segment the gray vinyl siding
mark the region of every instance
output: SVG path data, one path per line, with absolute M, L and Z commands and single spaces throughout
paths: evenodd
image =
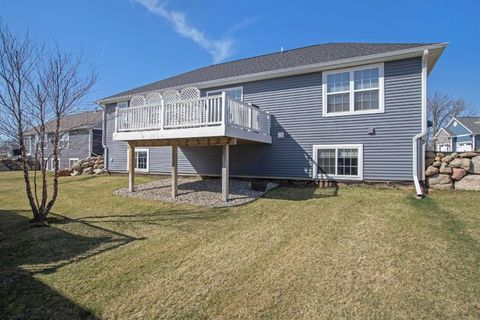
M 243 84 L 244 101 L 255 104 L 272 114 L 271 132 L 272 136 L 272 145 L 258 144 L 235 145 L 231 147 L 230 164 L 230 172 L 232 176 L 246 176 L 299 178 L 306 179 L 311 178 L 313 161 L 312 156 L 313 145 L 344 144 L 364 144 L 364 180 L 412 181 L 412 138 L 421 131 L 421 58 L 415 58 L 385 63 L 385 113 L 331 117 L 322 117 L 322 77 L 321 72 L 253 82 Z M 221 147 L 186 147 L 180 149 L 179 160 L 179 173 L 220 174 L 221 160 Z M 127 147 L 125 142 L 112 141 L 112 134 L 114 130 L 114 104 L 107 107 L 107 145 L 109 149 L 109 169 L 115 171 L 126 171 Z M 170 147 L 150 148 L 150 172 L 170 172 Z M 285 139 L 277 139 L 278 132 L 285 132 Z M 369 128 L 375 128 L 376 135 L 368 135 Z
M 70 157 L 71 158 L 75 158 L 82 159 L 90 156 L 89 141 L 90 130 L 84 129 L 79 130 L 73 130 L 69 132 L 69 143 L 68 148 L 62 149 L 59 154 L 60 164 L 61 169 L 68 167 Z M 50 145 L 45 151 L 45 155 L 51 155 L 53 152 Z M 49 161 L 48 166 L 49 170 L 51 167 L 51 161 Z M 52 139 L 52 134 L 49 134 L 49 139 Z

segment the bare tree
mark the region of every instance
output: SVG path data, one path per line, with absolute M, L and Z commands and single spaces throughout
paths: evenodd
M 32 221 L 38 224 L 44 223 L 58 196 L 58 178 L 59 174 L 58 159 L 61 148 L 62 126 L 62 121 L 65 117 L 78 109 L 84 98 L 96 81 L 96 75 L 92 70 L 87 68 L 82 57 L 63 52 L 57 47 L 53 50 L 45 50 L 32 42 L 28 35 L 22 38 L 18 38 L 10 32 L 5 25 L 0 25 L 0 135 L 16 141 L 20 147 L 26 193 L 33 215 Z M 53 159 L 52 193 L 49 197 L 48 190 L 49 176 L 46 169 L 46 163 L 49 159 Z M 33 177 L 30 177 L 29 154 L 41 163 L 39 172 L 36 165 L 33 169 Z M 49 154 L 44 154 L 48 143 L 53 151 Z M 52 139 L 48 139 L 48 132 L 54 135 Z M 47 124 L 53 124 L 53 128 L 47 128 Z M 41 175 L 37 181 L 37 174 Z
M 470 109 L 468 103 L 462 98 L 453 98 L 444 93 L 434 92 L 428 99 L 428 117 L 432 124 L 429 136 L 431 140 L 443 126 L 444 127 L 452 117 L 456 117 L 461 115 L 466 116 L 474 115 L 474 110 Z

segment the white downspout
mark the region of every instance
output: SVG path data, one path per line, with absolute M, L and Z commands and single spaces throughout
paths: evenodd
M 419 182 L 418 161 L 419 148 L 418 147 L 418 141 L 426 136 L 427 130 L 427 74 L 428 54 L 428 50 L 424 50 L 422 58 L 422 107 L 422 131 L 413 137 L 413 179 L 415 186 L 417 197 L 421 198 L 424 194 Z M 424 149 L 422 148 L 422 154 Z M 422 172 L 425 170 L 422 168 Z M 425 156 L 423 153 L 423 157 Z M 423 172 L 422 177 L 423 179 Z
M 102 108 L 103 112 L 102 121 L 102 144 L 104 151 L 104 156 L 103 154 L 104 160 L 104 167 L 108 172 L 108 163 L 109 165 L 108 156 L 108 148 L 106 144 L 106 105 L 99 104 Z

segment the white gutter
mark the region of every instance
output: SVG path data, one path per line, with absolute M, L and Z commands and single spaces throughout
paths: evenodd
M 413 137 L 412 144 L 413 142 L 413 179 L 415 186 L 417 197 L 422 198 L 424 194 L 419 182 L 418 161 L 419 148 L 418 147 L 418 141 L 426 136 L 427 130 L 427 75 L 428 53 L 428 49 L 423 51 L 422 62 L 422 103 L 422 131 Z M 423 158 L 425 157 L 424 148 L 422 148 L 422 154 Z M 422 179 L 424 170 L 422 165 Z

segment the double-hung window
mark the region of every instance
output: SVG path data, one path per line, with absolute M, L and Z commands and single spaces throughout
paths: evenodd
M 349 115 L 353 114 L 376 113 L 384 112 L 384 77 L 383 73 L 384 65 L 381 64 L 367 66 L 338 70 L 327 71 L 323 72 L 323 116 Z
M 134 167 L 136 171 L 144 172 L 148 172 L 149 170 L 149 149 L 135 149 L 134 160 Z M 127 162 L 127 171 L 128 169 L 128 160 Z M 128 152 L 127 154 L 127 160 L 128 158 Z
M 227 97 L 239 101 L 243 101 L 243 87 L 236 87 L 232 88 L 227 88 L 216 90 L 212 90 L 207 92 L 207 96 L 218 95 L 222 94 L 223 91 L 225 91 Z
M 62 132 L 64 133 L 60 133 L 59 144 L 59 149 L 65 149 L 69 148 L 69 132 Z
M 313 145 L 313 152 L 314 159 L 313 176 L 314 179 L 336 179 L 359 180 L 363 180 L 363 145 L 359 144 L 354 145 Z
M 69 168 L 72 168 L 79 160 L 79 158 L 69 158 Z

